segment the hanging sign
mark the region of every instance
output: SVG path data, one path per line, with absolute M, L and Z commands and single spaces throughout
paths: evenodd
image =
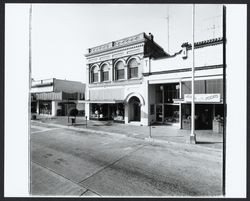
M 198 102 L 220 102 L 220 94 L 195 94 L 195 98 L 194 98 L 195 100 L 193 101 Z M 187 102 L 191 102 L 192 100 L 192 95 L 190 94 L 184 94 L 184 101 Z

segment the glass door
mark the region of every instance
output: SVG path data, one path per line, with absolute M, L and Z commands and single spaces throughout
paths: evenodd
M 157 106 L 156 104 L 156 120 L 157 122 L 161 122 L 162 124 L 163 120 L 163 105 L 162 104 L 158 104 Z

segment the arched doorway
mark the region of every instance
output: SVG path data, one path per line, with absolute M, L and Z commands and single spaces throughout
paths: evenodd
M 134 96 L 130 98 L 129 101 L 129 121 L 140 121 L 141 119 L 141 104 L 139 98 L 135 96 Z

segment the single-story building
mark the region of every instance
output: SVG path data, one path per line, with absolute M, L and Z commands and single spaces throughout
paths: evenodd
M 77 109 L 80 115 L 85 115 L 85 103 L 81 102 L 85 99 L 85 84 L 75 81 L 64 80 L 53 78 L 52 79 L 36 80 L 32 80 L 31 93 L 31 112 L 36 113 L 41 115 L 54 116 L 67 116 L 72 109 Z

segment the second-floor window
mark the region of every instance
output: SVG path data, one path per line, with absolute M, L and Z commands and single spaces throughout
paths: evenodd
M 100 80 L 104 81 L 108 81 L 109 79 L 109 69 L 107 64 L 104 64 L 101 69 L 101 77 L 102 79 Z
M 130 78 L 134 78 L 138 77 L 138 64 L 136 60 L 137 59 L 131 59 L 128 64 L 128 77 Z
M 115 76 L 116 80 L 124 79 L 125 77 L 124 69 L 124 65 L 122 61 L 120 61 L 116 64 L 115 69 Z
M 96 66 L 97 67 L 93 67 L 91 71 L 91 83 L 98 82 L 98 67 Z

